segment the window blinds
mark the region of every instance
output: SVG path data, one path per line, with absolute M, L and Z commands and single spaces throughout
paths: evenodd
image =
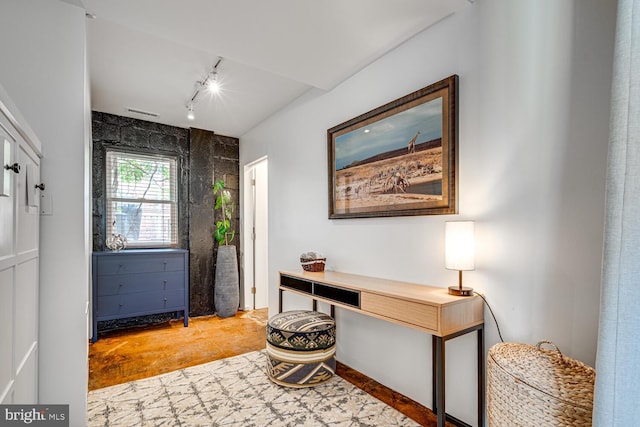
M 106 151 L 106 206 L 107 236 L 115 232 L 127 237 L 128 247 L 160 247 L 177 246 L 177 162 L 175 157 L 156 155 L 147 155 L 116 151 Z

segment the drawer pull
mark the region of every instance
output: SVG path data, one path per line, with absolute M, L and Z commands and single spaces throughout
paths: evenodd
M 164 290 L 166 290 L 167 284 L 167 280 L 163 280 L 163 284 Z

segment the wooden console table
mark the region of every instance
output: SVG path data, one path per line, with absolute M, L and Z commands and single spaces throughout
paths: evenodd
M 484 424 L 484 325 L 482 300 L 478 296 L 464 297 L 449 295 L 446 289 L 410 283 L 336 272 L 322 272 L 318 273 L 282 271 L 280 275 L 279 292 L 279 312 L 282 312 L 282 300 L 283 290 L 312 298 L 313 309 L 317 310 L 317 300 L 331 304 L 331 315 L 335 317 L 335 306 L 343 308 L 426 332 L 432 335 L 432 369 L 434 381 L 432 385 L 433 397 L 433 411 L 437 414 L 439 427 L 445 427 L 445 420 L 459 426 L 469 425 L 445 413 L 445 341 L 477 330 L 478 427 Z

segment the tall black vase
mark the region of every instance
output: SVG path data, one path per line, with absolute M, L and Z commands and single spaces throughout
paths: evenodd
M 232 245 L 220 245 L 217 254 L 214 288 L 214 303 L 217 316 L 224 318 L 234 316 L 238 310 L 239 304 L 239 275 L 236 251 L 236 246 Z

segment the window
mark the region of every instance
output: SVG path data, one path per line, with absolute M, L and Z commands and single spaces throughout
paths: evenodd
M 176 158 L 162 155 L 145 155 L 134 153 L 115 151 L 106 151 L 106 205 L 107 235 L 119 233 L 127 237 L 128 247 L 160 247 L 177 246 L 177 185 Z

